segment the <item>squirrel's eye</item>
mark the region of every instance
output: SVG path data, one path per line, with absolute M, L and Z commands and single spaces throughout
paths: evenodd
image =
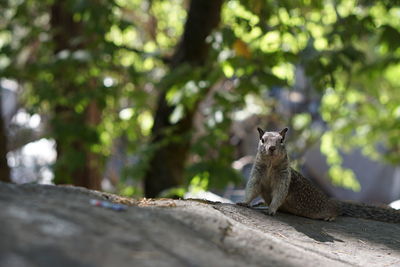
M 263 139 L 261 139 L 261 142 L 264 143 L 266 141 Z

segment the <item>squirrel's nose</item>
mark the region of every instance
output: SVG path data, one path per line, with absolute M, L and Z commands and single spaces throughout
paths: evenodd
M 274 146 L 270 146 L 269 149 L 271 152 L 275 150 L 277 148 Z

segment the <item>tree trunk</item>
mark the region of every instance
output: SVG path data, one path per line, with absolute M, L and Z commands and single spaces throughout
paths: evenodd
M 101 172 L 100 156 L 97 154 L 90 151 L 86 151 L 86 160 L 85 169 L 86 175 L 79 177 L 79 178 L 84 180 L 77 180 L 76 183 L 78 185 L 93 189 L 100 190 L 101 188 L 102 173 Z M 95 101 L 92 101 L 88 106 L 86 110 L 85 123 L 89 126 L 97 126 L 101 121 L 101 111 Z
M 54 117 L 52 121 L 52 126 L 57 148 L 57 162 L 55 166 L 55 183 L 71 183 L 75 185 L 97 190 L 101 190 L 101 169 L 99 155 L 89 150 L 93 141 L 87 140 L 87 136 L 81 136 L 82 133 L 86 134 L 89 127 L 93 127 L 99 124 L 101 119 L 101 112 L 95 100 L 91 100 L 83 113 L 77 113 L 73 107 L 66 105 L 57 104 L 54 109 Z M 53 31 L 54 51 L 55 55 L 61 51 L 66 50 L 72 52 L 85 47 L 85 43 L 83 40 L 87 40 L 91 37 L 84 35 L 83 24 L 75 21 L 63 1 L 55 1 L 51 9 L 51 26 Z M 54 76 L 58 77 L 59 81 L 57 90 L 64 96 L 68 97 L 80 93 L 81 88 L 77 88 L 68 78 L 63 76 L 62 69 Z M 96 84 L 88 80 L 84 90 L 96 90 Z M 71 39 L 81 40 L 80 42 L 71 42 Z M 67 133 L 63 131 L 67 129 Z
M 7 161 L 7 134 L 6 134 L 4 122 L 2 114 L 2 93 L 0 89 L 0 181 L 7 182 L 11 182 L 10 174 L 10 170 Z
M 159 96 L 152 134 L 152 144 L 158 144 L 167 138 L 171 135 L 178 136 L 177 141 L 170 141 L 165 145 L 157 149 L 151 157 L 149 167 L 145 176 L 145 193 L 146 197 L 155 197 L 162 191 L 166 189 L 182 185 L 184 182 L 184 169 L 190 146 L 190 139 L 188 135 L 192 127 L 193 117 L 196 110 L 187 110 L 183 118 L 177 124 L 172 125 L 169 119 L 175 107 L 167 104 L 166 99 L 166 91 L 164 90 Z M 194 65 L 201 65 L 205 63 L 208 54 L 209 46 L 206 42 L 206 38 L 219 23 L 221 10 L 222 0 L 192 0 L 190 6 L 184 32 L 180 42 L 171 61 L 170 68 L 173 69 L 183 63 L 188 63 Z M 173 129 L 171 133 L 166 134 L 166 129 Z

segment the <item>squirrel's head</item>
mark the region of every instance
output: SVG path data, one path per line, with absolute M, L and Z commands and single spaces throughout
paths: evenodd
M 285 157 L 286 157 L 286 150 L 284 140 L 285 142 L 285 137 L 286 133 L 288 130 L 288 128 L 284 128 L 284 129 L 278 132 L 266 132 L 261 129 L 262 128 L 257 128 L 259 135 L 260 138 L 258 146 L 258 153 L 259 153 L 264 157 L 275 160 L 279 160 Z

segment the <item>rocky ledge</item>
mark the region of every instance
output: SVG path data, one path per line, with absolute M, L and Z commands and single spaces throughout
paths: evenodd
M 96 266 L 343 266 L 347 265 L 370 266 L 400 266 L 400 225 L 352 218 L 342 217 L 333 222 L 317 221 L 281 213 L 273 217 L 264 214 L 262 210 L 254 210 L 235 205 L 216 203 L 198 200 L 149 199 L 136 200 L 71 186 L 19 185 L 0 183 L 0 223 L 0 267 L 39 266 L 80 266 L 85 267 Z M 116 209 L 94 205 L 93 199 L 126 205 L 126 209 Z

